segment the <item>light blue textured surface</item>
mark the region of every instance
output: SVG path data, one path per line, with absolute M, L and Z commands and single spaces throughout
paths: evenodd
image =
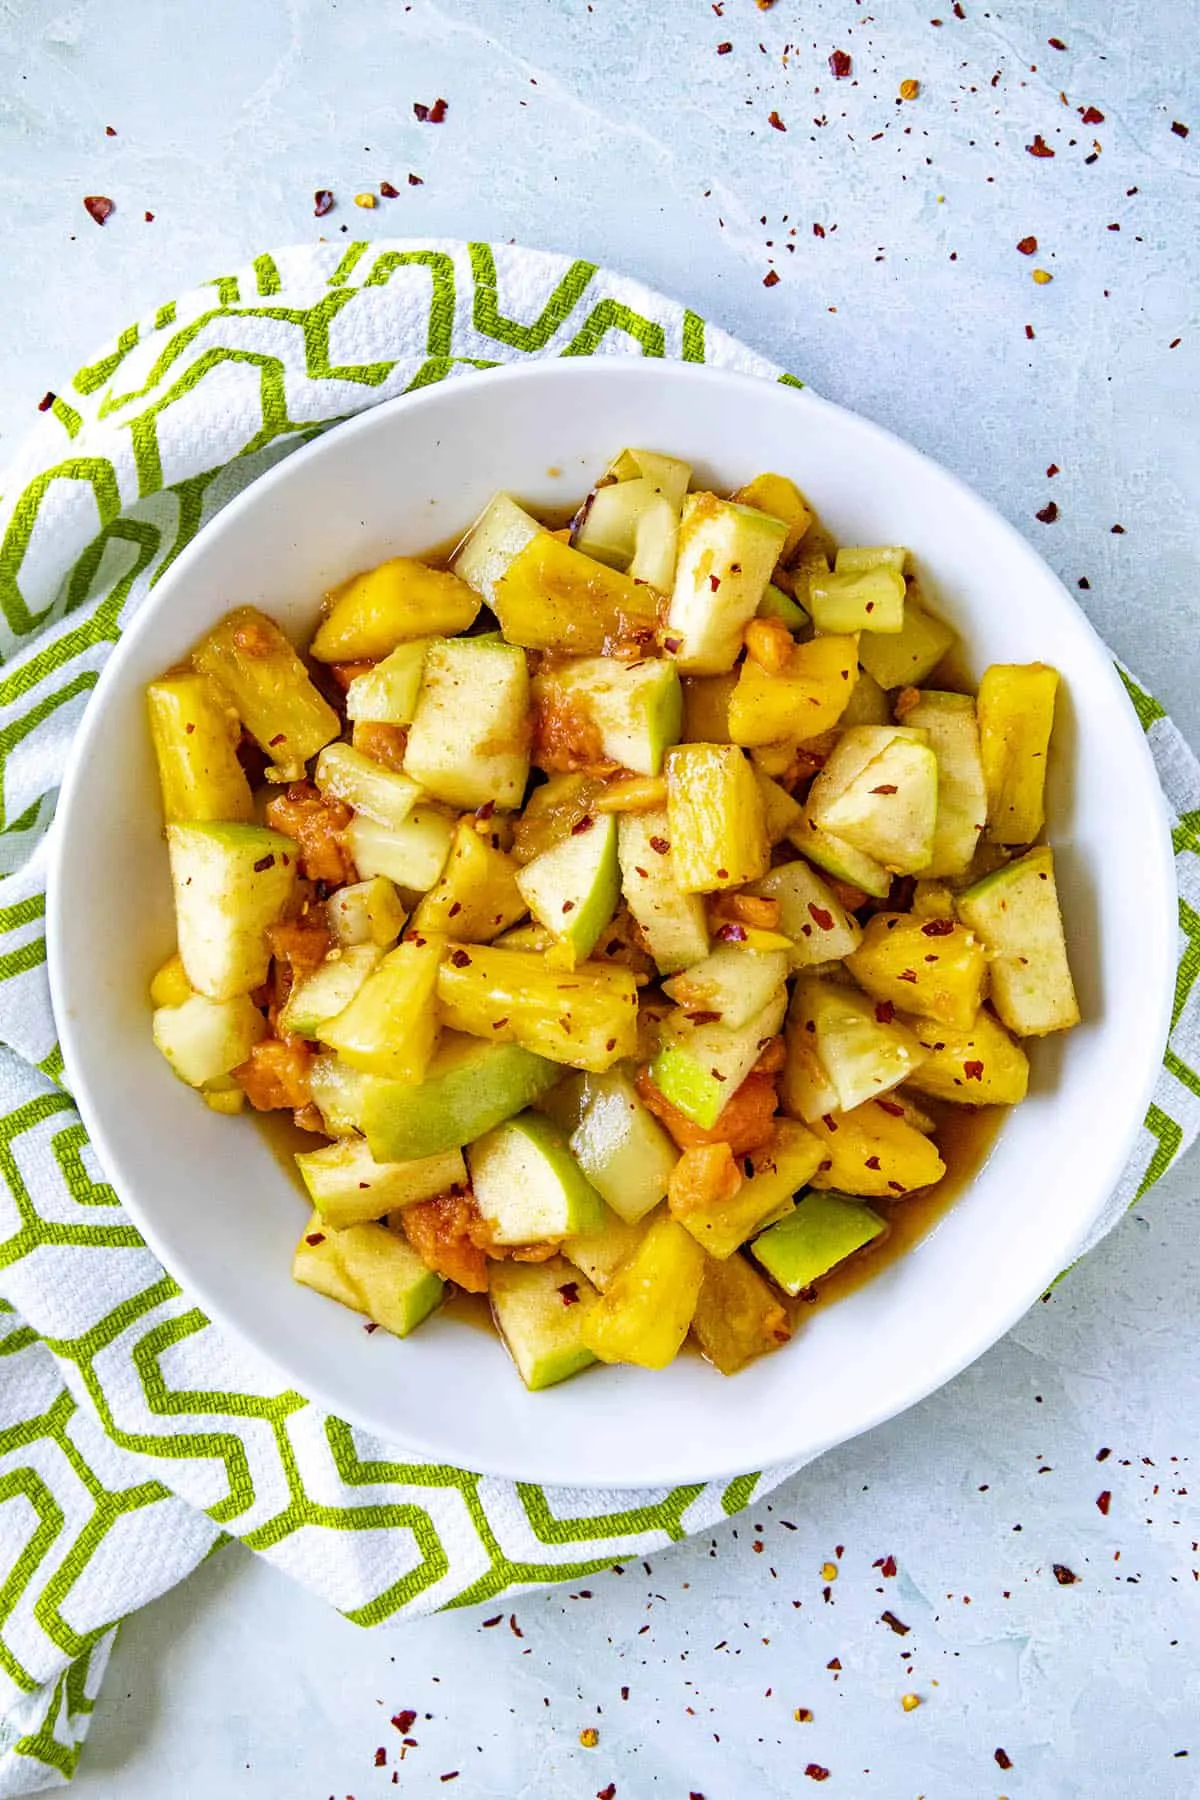
M 784 0 L 763 12 L 750 0 L 591 0 L 207 0 L 8 0 L 0 8 L 0 208 L 5 221 L 0 456 L 95 343 L 150 306 L 266 247 L 315 236 L 429 233 L 515 238 L 608 262 L 671 293 L 958 470 L 1025 531 L 1074 588 L 1109 641 L 1200 741 L 1200 458 L 1197 454 L 1200 83 L 1187 53 L 1198 10 L 1122 0 L 951 2 Z M 1200 1411 L 1193 1352 L 1200 1257 L 1194 1156 L 1000 1347 L 917 1411 L 828 1458 L 734 1528 L 591 1585 L 591 1598 L 524 1597 L 514 1632 L 469 1613 L 369 1639 L 240 1553 L 230 1552 L 122 1633 L 76 1790 L 85 1800 L 295 1800 L 388 1791 L 402 1745 L 390 1714 L 418 1710 L 398 1792 L 501 1796 L 733 1797 L 807 1793 L 806 1763 L 831 1770 L 825 1792 L 880 1800 L 1137 1796 L 1189 1800 L 1200 1791 L 1200 1506 L 1189 1492 Z M 109 194 L 118 208 L 102 230 L 82 210 L 84 193 Z M 384 179 L 401 193 L 367 212 L 352 200 Z M 448 100 L 441 126 L 418 124 L 411 105 Z M 838 47 L 854 59 L 850 78 L 834 81 L 826 59 Z M 335 212 L 313 219 L 315 188 L 335 190 Z M 912 1629 L 902 1638 L 877 1621 L 886 1607 Z M 892 1552 L 900 1573 L 885 1580 L 871 1563 Z M 922 83 L 917 101 L 897 101 L 904 78 Z M 1028 154 L 1038 132 L 1056 156 Z

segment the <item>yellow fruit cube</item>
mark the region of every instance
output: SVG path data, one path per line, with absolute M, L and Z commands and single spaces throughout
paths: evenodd
M 956 1026 L 969 1028 L 979 1011 L 987 969 L 985 947 L 966 926 L 944 919 L 923 919 L 910 914 L 878 913 L 867 924 L 861 945 L 845 959 L 858 984 L 876 1000 Z
M 675 882 L 684 893 L 708 892 L 737 887 L 766 874 L 770 856 L 763 799 L 752 765 L 737 746 L 685 744 L 668 751 L 666 761 L 669 833 Z
M 524 916 L 527 908 L 515 882 L 519 865 L 504 851 L 494 846 L 470 817 L 457 825 L 448 861 L 438 882 L 423 898 L 413 920 L 414 928 L 424 933 L 443 932 L 467 942 L 489 942 Z
M 166 821 L 217 821 L 248 822 L 255 816 L 250 786 L 236 754 L 239 731 L 237 718 L 219 689 L 202 674 L 182 673 L 151 683 L 147 690 L 150 729 L 158 766 Z
M 480 596 L 450 571 L 433 569 L 414 559 L 398 556 L 349 579 L 328 595 L 328 610 L 311 644 L 311 655 L 324 663 L 382 659 L 407 640 L 460 633 L 473 623 L 480 606 Z
M 703 1250 L 682 1226 L 669 1216 L 656 1218 L 628 1259 L 618 1268 L 606 1291 L 591 1309 L 583 1325 L 583 1341 L 596 1357 L 608 1363 L 633 1363 L 649 1369 L 664 1369 L 674 1358 L 683 1344 L 695 1312 L 707 1262 Z
M 987 836 L 994 842 L 1010 846 L 1030 843 L 1039 835 L 1045 820 L 1044 795 L 1048 749 L 1052 730 L 1059 677 L 1057 670 L 1040 663 L 1025 665 L 991 665 L 980 682 L 977 707 L 982 761 L 988 804 Z
M 900 1116 L 900 1108 L 891 1101 L 869 1101 L 849 1112 L 828 1115 L 812 1123 L 811 1130 L 824 1144 L 824 1158 L 810 1181 L 813 1188 L 834 1190 L 860 1196 L 895 1199 L 908 1192 L 934 1184 L 945 1174 L 945 1166 L 934 1143 Z
M 784 740 L 805 741 L 820 735 L 836 725 L 851 697 L 858 671 L 858 638 L 854 634 L 821 636 L 795 647 L 783 669 L 775 675 L 750 658 L 743 663 L 728 707 L 729 735 L 734 743 L 749 747 L 774 744 Z

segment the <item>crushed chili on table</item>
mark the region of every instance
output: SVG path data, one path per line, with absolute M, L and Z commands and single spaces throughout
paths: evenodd
M 835 49 L 829 57 L 829 67 L 836 80 L 849 77 L 852 71 L 852 59 L 850 55 L 841 49 Z
M 115 210 L 115 205 L 111 198 L 101 195 L 89 195 L 84 197 L 83 204 L 89 215 L 97 225 L 103 226 Z
M 324 217 L 332 210 L 335 203 L 333 191 L 325 189 L 314 191 L 314 216 L 319 217 Z

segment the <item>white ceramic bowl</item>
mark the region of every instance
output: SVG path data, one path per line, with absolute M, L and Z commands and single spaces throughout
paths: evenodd
M 1165 1035 L 1174 964 L 1174 877 L 1161 797 L 1142 733 L 1105 649 L 1058 581 L 1017 533 L 950 475 L 880 429 L 807 393 L 687 365 L 581 358 L 475 375 L 380 406 L 293 455 L 220 513 L 155 590 L 109 663 L 87 713 L 58 812 L 49 906 L 50 975 L 68 1076 L 96 1150 L 124 1204 L 166 1266 L 213 1317 L 271 1360 L 302 1393 L 376 1433 L 464 1467 L 546 1482 L 633 1487 L 723 1475 L 813 1455 L 903 1410 L 950 1378 L 1005 1333 L 1071 1259 L 1118 1179 L 1144 1114 Z M 356 1316 L 291 1282 L 288 1270 L 305 1203 L 254 1119 L 217 1117 L 175 1080 L 152 1046 L 146 980 L 173 947 L 172 906 L 142 689 L 237 602 L 260 605 L 299 641 L 308 639 L 325 589 L 397 552 L 419 552 L 463 529 L 497 487 L 549 506 L 577 500 L 618 447 L 630 442 L 664 449 L 692 461 L 700 480 L 726 489 L 765 468 L 793 476 L 840 541 L 910 544 L 942 610 L 962 633 L 972 665 L 1043 658 L 1063 671 L 1049 814 L 1085 1024 L 1067 1038 L 1034 1046 L 1032 1097 L 1008 1119 L 986 1167 L 920 1246 L 838 1305 L 818 1311 L 788 1348 L 727 1381 L 691 1356 L 661 1374 L 608 1367 L 536 1396 L 525 1393 L 498 1340 L 439 1317 L 406 1342 L 364 1331 Z

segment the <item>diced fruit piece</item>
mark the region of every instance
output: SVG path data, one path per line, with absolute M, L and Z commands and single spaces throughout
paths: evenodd
M 587 556 L 622 571 L 662 593 L 669 592 L 673 581 L 677 548 L 679 509 L 649 478 L 641 477 L 596 487 L 575 521 L 571 544 Z
M 507 494 L 498 493 L 488 504 L 455 554 L 453 564 L 454 572 L 494 608 L 496 584 L 518 554 L 543 532 L 543 527 Z
M 1025 1098 L 1030 1070 L 1025 1053 L 987 1009 L 981 1009 L 972 1025 L 964 1029 L 927 1019 L 913 1018 L 904 1021 L 930 1054 L 909 1080 L 910 1087 L 939 1099 L 977 1105 L 1015 1105 Z
M 274 622 L 248 605 L 229 612 L 192 653 L 196 668 L 213 679 L 229 697 L 240 720 L 287 779 L 302 779 L 305 763 L 339 734 L 340 724 L 336 713 L 317 691 L 296 651 Z
M 888 1230 L 885 1221 L 869 1208 L 837 1194 L 812 1191 L 801 1198 L 792 1213 L 758 1237 L 751 1247 L 752 1254 L 786 1293 L 796 1296 L 866 1245 L 876 1240 Z
M 368 976 L 342 1013 L 322 1025 L 320 1035 L 352 1068 L 418 1085 L 425 1077 L 436 1043 L 438 1027 L 433 1001 L 446 939 L 411 934 L 385 956 L 375 971 Z
M 722 674 L 703 676 L 684 676 L 682 683 L 683 707 L 682 740 L 686 742 L 727 744 L 731 741 L 729 729 L 729 703 L 738 679 L 738 671 L 731 670 Z
M 180 1004 L 160 1007 L 153 1015 L 153 1040 L 179 1079 L 196 1088 L 228 1073 L 243 1062 L 266 1031 L 266 1021 L 246 994 L 217 1002 L 195 993 Z
M 888 1097 L 886 1105 L 893 1115 L 901 1118 L 914 1129 L 929 1137 L 933 1137 L 937 1129 L 937 1123 L 931 1115 L 918 1105 L 912 1093 L 907 1089 L 898 1090 Z M 933 1029 L 932 1022 L 918 1021 L 924 1025 L 930 1025 Z
M 710 1257 L 720 1259 L 728 1257 L 768 1224 L 792 1211 L 793 1197 L 811 1179 L 826 1152 L 813 1132 L 794 1120 L 780 1119 L 771 1143 L 747 1159 L 753 1171 L 733 1196 L 714 1205 L 690 1204 L 681 1184 L 673 1180 L 669 1204 L 672 1214 L 693 1235 Z
M 649 641 L 656 624 L 656 592 L 626 574 L 599 563 L 542 529 L 514 555 L 493 583 L 490 600 L 508 644 L 583 656 L 602 655 L 608 643 L 622 640 Z
M 716 1022 L 693 1024 L 681 1010 L 675 1010 L 663 1024 L 659 1051 L 651 1066 L 650 1075 L 656 1087 L 673 1106 L 704 1129 L 712 1128 L 724 1107 L 751 1070 L 768 1043 L 780 1030 L 786 1009 L 786 990 L 782 987 L 757 1015 L 736 1031 Z
M 467 942 L 489 942 L 522 917 L 527 909 L 517 884 L 518 867 L 506 852 L 495 847 L 477 828 L 474 819 L 462 819 L 455 829 L 451 850 L 440 880 L 425 896 L 413 917 L 414 928 L 422 933 L 443 932 Z
M 569 1138 L 570 1149 L 591 1184 L 621 1220 L 633 1224 L 651 1211 L 666 1195 L 670 1174 L 678 1158 L 675 1146 L 640 1099 L 630 1078 L 616 1069 L 606 1074 L 583 1077 L 582 1112 Z
M 529 772 L 529 682 L 525 654 L 513 645 L 467 638 L 433 645 L 427 654 L 423 681 L 405 755 L 405 771 L 436 797 L 461 808 L 477 808 L 489 802 L 504 809 L 519 806 Z
M 396 829 L 403 824 L 422 795 L 422 787 L 405 775 L 390 771 L 349 745 L 340 742 L 326 746 L 317 759 L 314 781 L 321 792 L 340 800 L 358 812 L 384 826 Z
M 732 1376 L 758 1356 L 780 1348 L 792 1337 L 792 1325 L 785 1305 L 744 1257 L 735 1255 L 723 1260 L 710 1258 L 705 1265 L 704 1276 L 692 1324 L 692 1333 L 706 1359 L 725 1376 Z
M 1040 663 L 1025 665 L 993 665 L 985 671 L 979 686 L 978 713 L 983 770 L 988 802 L 988 836 L 1004 846 L 1031 843 L 1039 835 L 1045 820 L 1044 798 L 1048 749 L 1052 730 L 1059 677 L 1057 670 Z
M 325 903 L 325 916 L 330 931 L 336 942 L 344 947 L 371 945 L 387 950 L 395 943 L 404 927 L 407 917 L 391 881 L 380 875 L 339 888 Z
M 859 661 L 883 689 L 892 689 L 906 685 L 918 685 L 929 676 L 955 641 L 956 635 L 952 628 L 918 603 L 914 586 L 910 585 L 904 608 L 903 628 L 897 633 L 863 632 L 859 645 Z
M 345 839 L 358 873 L 365 878 L 382 876 L 412 893 L 423 893 L 438 881 L 449 856 L 453 834 L 453 821 L 436 807 L 415 806 L 400 827 L 390 828 L 360 815 L 355 816 L 345 830 Z
M 362 1314 L 398 1337 L 405 1337 L 429 1316 L 443 1298 L 445 1286 L 401 1236 L 376 1223 L 358 1224 L 336 1232 L 327 1230 L 316 1212 L 295 1250 L 292 1269 L 293 1279 Z
M 616 1272 L 606 1292 L 589 1309 L 583 1324 L 584 1341 L 601 1361 L 631 1363 L 653 1369 L 667 1367 L 682 1346 L 696 1308 L 705 1265 L 705 1254 L 687 1231 L 668 1215 L 655 1219 L 629 1258 Z
M 892 713 L 887 694 L 877 681 L 860 665 L 851 697 L 838 723 L 844 731 L 859 725 L 882 726 L 892 723 Z
M 925 870 L 930 877 L 960 875 L 970 867 L 988 812 L 988 798 L 984 780 L 975 703 L 968 695 L 910 689 L 902 692 L 895 710 L 903 725 L 924 731 L 938 764 L 937 811 L 931 854 Z
M 597 1361 L 583 1340 L 584 1320 L 597 1292 L 581 1274 L 560 1256 L 539 1264 L 508 1261 L 490 1264 L 488 1289 L 494 1321 L 527 1390 L 540 1391 L 571 1377 Z
M 773 846 L 784 840 L 799 822 L 803 809 L 787 790 L 756 766 L 754 773 L 763 799 L 765 827 L 769 844 Z
M 534 787 L 522 812 L 514 821 L 513 856 L 520 863 L 528 863 L 545 850 L 564 839 L 581 819 L 593 812 L 604 785 L 600 779 L 578 772 L 555 772 L 541 785 Z
M 530 919 L 501 934 L 495 941 L 498 947 L 520 950 L 543 952 L 550 949 L 556 945 L 555 935 L 545 927 Z
M 1053 853 L 1048 846 L 1036 848 L 983 879 L 957 897 L 960 917 L 981 937 L 990 957 L 992 1001 L 1003 1023 L 1020 1036 L 1042 1035 L 1078 1024 L 1080 1012 L 1069 965 L 1055 879 Z
M 789 974 L 789 956 L 785 950 L 758 952 L 733 945 L 720 945 L 710 956 L 664 983 L 664 991 L 686 1014 L 707 1013 L 734 1031 L 747 1024 L 778 992 Z
M 690 485 L 692 473 L 690 465 L 678 458 L 655 451 L 629 447 L 621 450 L 608 468 L 604 479 L 621 483 L 637 479 L 648 479 L 669 501 L 677 512 Z
M 244 1091 L 233 1082 L 228 1086 L 224 1085 L 229 1078 L 218 1078 L 217 1083 L 206 1085 L 200 1092 L 205 1103 L 211 1110 L 226 1116 L 236 1116 L 244 1110 L 247 1097 Z
M 188 980 L 180 956 L 175 952 L 156 972 L 152 978 L 149 989 L 151 1004 L 155 1007 L 179 1006 L 192 996 L 193 990 Z
M 803 991 L 799 983 L 788 1008 L 785 1036 L 785 1060 L 779 1083 L 779 1098 L 784 1111 L 795 1118 L 810 1121 L 837 1111 L 838 1095 L 831 1076 L 818 1051 L 815 1032 L 807 1030 L 810 1021 Z
M 838 1098 L 835 1110 L 850 1111 L 865 1100 L 877 1098 L 909 1079 L 925 1060 L 925 1051 L 912 1033 L 892 1018 L 892 1011 L 845 984 L 806 974 L 798 978 L 792 1002 L 789 1026 L 795 1037 L 807 1038 Z M 829 1109 L 823 1106 L 816 1111 L 800 1115 L 810 1119 Z
M 857 921 L 845 910 L 833 892 L 806 862 L 799 860 L 779 866 L 746 889 L 750 895 L 776 899 L 779 906 L 779 929 L 790 941 L 789 961 L 793 970 L 842 959 L 860 944 L 862 933 Z
M 683 504 L 674 587 L 667 616 L 664 644 L 686 674 L 714 674 L 731 669 L 740 651 L 744 626 L 753 618 L 788 535 L 788 524 L 749 507 L 722 500 L 710 493 L 688 495 Z
M 353 722 L 382 723 L 400 727 L 408 726 L 414 717 L 428 649 L 435 640 L 430 637 L 422 637 L 400 645 L 372 668 L 352 680 L 346 691 L 346 715 Z
M 393 1163 L 376 1163 L 364 1139 L 348 1137 L 314 1151 L 297 1153 L 295 1159 L 300 1173 L 325 1226 L 335 1231 L 382 1217 L 391 1211 L 467 1185 L 467 1172 L 460 1149 L 455 1148 L 424 1159 Z
M 881 565 L 857 569 L 838 567 L 833 573 L 813 578 L 808 587 L 814 626 L 819 632 L 842 633 L 869 631 L 873 633 L 896 634 L 903 629 L 906 589 L 903 574 Z
M 543 1242 L 601 1229 L 604 1219 L 603 1202 L 572 1155 L 565 1139 L 547 1117 L 530 1110 L 497 1126 L 470 1146 L 467 1157 L 475 1197 L 495 1244 L 518 1245 Z
M 946 1171 L 935 1143 L 878 1102 L 870 1100 L 852 1111 L 812 1121 L 811 1130 L 824 1142 L 823 1160 L 811 1179 L 814 1188 L 838 1190 L 849 1194 L 892 1199 L 913 1190 L 934 1184 Z
M 516 876 L 516 886 L 525 905 L 536 920 L 542 924 L 581 961 L 588 957 L 616 910 L 620 894 L 617 848 L 618 827 L 615 815 L 588 815 L 577 825 L 572 834 L 528 863 Z
M 786 563 L 791 559 L 812 522 L 813 514 L 804 497 L 791 479 L 776 473 L 765 473 L 756 477 L 736 492 L 731 498 L 740 505 L 753 508 L 785 523 L 788 531 L 776 560 Z
M 808 622 L 808 615 L 798 602 L 776 585 L 769 584 L 758 607 L 756 616 L 761 619 L 776 619 L 786 625 L 789 631 L 795 632 L 801 630 Z
M 444 1032 L 423 1081 L 418 1085 L 372 1077 L 363 1078 L 354 1109 L 374 1156 L 381 1161 L 415 1160 L 469 1143 L 505 1119 L 517 1113 L 562 1078 L 560 1066 L 513 1043 L 483 1043 L 472 1037 Z
M 820 828 L 814 819 L 810 804 L 806 804 L 800 820 L 789 834 L 789 841 L 809 860 L 834 878 L 848 883 L 877 898 L 886 898 L 891 888 L 891 876 L 881 863 L 864 854 L 846 841 Z
M 729 735 L 734 742 L 746 746 L 764 746 L 784 740 L 805 741 L 820 736 L 838 723 L 851 697 L 858 671 L 858 639 L 853 635 L 828 635 L 795 646 L 783 670 L 773 675 L 750 657 L 742 665 L 729 705 Z
M 563 1252 L 572 1266 L 580 1270 L 592 1285 L 602 1292 L 606 1290 L 618 1268 L 630 1255 L 647 1231 L 651 1217 L 631 1225 L 609 1209 L 600 1230 L 569 1238 L 563 1243 Z
M 944 920 L 922 920 L 910 914 L 878 913 L 868 923 L 860 946 L 845 961 L 860 986 L 876 1000 L 962 1028 L 971 1025 L 979 1009 L 987 967 L 984 944 L 966 925 Z
M 320 1039 L 323 1027 L 344 1011 L 380 962 L 382 951 L 374 945 L 366 944 L 339 949 L 323 961 L 316 971 L 292 988 L 280 1015 L 281 1033 L 312 1039 Z
M 740 886 L 765 874 L 769 861 L 763 800 L 751 764 L 738 747 L 688 744 L 669 751 L 666 760 L 668 791 L 668 838 L 673 850 L 673 878 L 683 892 L 708 892 Z
M 365 1076 L 343 1063 L 332 1052 L 316 1056 L 309 1065 L 309 1083 L 312 1100 L 320 1112 L 330 1135 L 336 1137 L 352 1135 L 359 1130 L 361 1122 L 362 1098 Z
M 682 698 L 677 668 L 669 659 L 646 659 L 627 665 L 606 656 L 547 663 L 532 684 L 532 699 L 540 717 L 579 716 L 583 731 L 594 735 L 600 754 L 596 760 L 614 762 L 638 774 L 659 774 L 666 749 L 679 740 L 682 723 Z
M 909 554 L 907 548 L 899 546 L 846 546 L 838 549 L 835 555 L 834 568 L 837 573 L 855 574 L 870 570 L 885 569 L 901 574 L 905 573 Z
M 704 958 L 709 952 L 709 933 L 703 902 L 698 895 L 683 892 L 679 885 L 671 846 L 669 817 L 665 810 L 620 815 L 618 823 L 618 855 L 623 895 L 661 974 L 670 974 Z
M 266 980 L 270 954 L 266 933 L 292 898 L 296 877 L 295 843 L 281 834 L 245 823 L 193 822 L 168 825 L 167 836 L 178 926 L 179 953 L 191 987 L 211 999 L 222 1000 L 252 991 Z
M 182 673 L 151 683 L 147 690 L 150 729 L 157 762 L 166 821 L 210 820 L 247 821 L 253 818 L 253 802 L 249 784 L 237 756 L 238 724 L 219 689 L 202 674 Z
M 952 920 L 955 916 L 955 897 L 953 889 L 944 881 L 922 878 L 915 883 L 911 908 L 913 915 L 924 920 L 938 918 Z
M 938 804 L 938 764 L 923 734 L 892 728 L 858 727 L 846 732 L 813 784 L 808 803 L 817 826 L 898 874 L 926 868 L 932 851 Z
M 588 963 L 568 972 L 552 969 L 541 955 L 486 946 L 452 944 L 438 974 L 438 1000 L 446 1025 L 495 1042 L 513 1041 L 553 1061 L 600 1072 L 636 1052 L 637 986 L 631 970 Z
M 468 629 L 479 611 L 479 597 L 458 575 L 429 567 L 409 557 L 396 557 L 349 579 L 329 595 L 328 610 L 313 641 L 310 652 L 319 662 L 340 663 L 385 657 L 404 641 L 440 634 L 451 635 Z

